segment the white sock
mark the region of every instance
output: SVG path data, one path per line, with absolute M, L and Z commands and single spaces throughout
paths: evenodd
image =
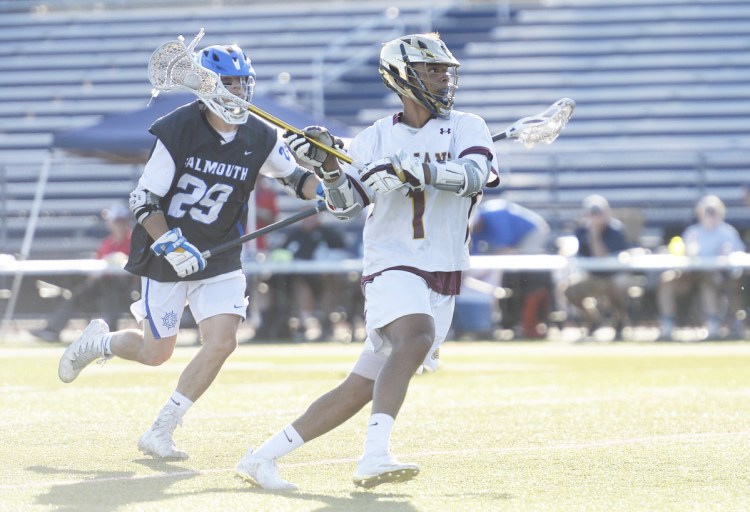
M 302 446 L 305 442 L 293 426 L 289 424 L 258 448 L 254 453 L 262 458 L 275 459 L 281 457 Z
M 182 418 L 184 415 L 193 404 L 194 402 L 175 390 L 165 405 L 165 408 L 169 407 L 177 411 L 178 417 Z
M 384 455 L 389 453 L 390 439 L 392 430 L 394 423 L 394 418 L 386 414 L 381 413 L 371 414 L 368 424 L 368 428 L 365 443 L 363 457 Z

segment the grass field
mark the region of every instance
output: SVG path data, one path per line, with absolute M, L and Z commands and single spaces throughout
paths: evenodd
M 135 443 L 172 391 L 179 373 L 196 348 L 183 345 L 168 364 L 156 369 L 116 360 L 86 369 L 75 383 L 64 385 L 57 379 L 57 362 L 63 346 L 0 343 L 0 511 L 360 511 L 474 511 L 497 510 L 616 511 L 750 510 L 750 343 L 676 344 L 448 343 L 443 352 L 443 369 L 414 379 L 394 432 L 393 451 L 402 459 L 419 463 L 423 471 L 415 481 L 361 491 L 350 482 L 365 433 L 366 411 L 336 431 L 305 446 L 280 461 L 282 474 L 301 488 L 293 493 L 274 493 L 253 488 L 233 476 L 232 469 L 249 444 L 258 444 L 294 418 L 309 402 L 345 377 L 360 348 L 357 344 L 273 345 L 241 345 L 213 386 L 191 410 L 176 435 L 177 445 L 192 455 L 188 461 L 160 462 L 142 456 Z

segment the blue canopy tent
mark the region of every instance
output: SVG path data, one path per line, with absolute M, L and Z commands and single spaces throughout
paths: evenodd
M 194 100 L 195 96 L 190 94 L 162 93 L 151 101 L 150 106 L 131 112 L 105 116 L 94 125 L 79 129 L 58 132 L 54 134 L 52 145 L 53 149 L 60 149 L 79 154 L 97 156 L 123 161 L 145 162 L 155 138 L 147 131 L 153 122 L 178 107 Z M 254 105 L 293 126 L 300 128 L 311 125 L 327 126 L 335 135 L 345 138 L 350 136 L 350 128 L 331 119 L 319 119 L 302 110 L 281 105 L 271 98 L 255 95 L 253 101 Z

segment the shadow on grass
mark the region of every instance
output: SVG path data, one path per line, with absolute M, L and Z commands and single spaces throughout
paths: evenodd
M 371 510 L 376 511 L 413 512 L 419 510 L 411 502 L 412 498 L 411 494 L 382 492 L 382 490 L 372 490 L 368 492 L 358 491 L 351 492 L 349 497 L 338 497 L 327 494 L 323 494 L 295 491 L 271 491 L 256 487 L 251 487 L 244 490 L 243 492 L 261 495 L 275 495 L 282 496 L 290 500 L 322 502 L 324 504 L 319 508 L 315 509 L 315 512 L 349 512 L 353 511 L 362 512 Z
M 42 475 L 62 475 L 82 478 L 80 482 L 70 482 L 52 483 L 48 492 L 35 498 L 35 504 L 50 507 L 61 512 L 104 512 L 117 510 L 129 505 L 157 503 L 165 504 L 172 498 L 193 494 L 225 492 L 236 492 L 232 486 L 225 489 L 201 489 L 194 492 L 168 493 L 169 489 L 173 484 L 199 476 L 202 472 L 190 470 L 161 461 L 143 459 L 137 461 L 157 472 L 152 475 L 143 476 L 130 471 L 96 471 L 78 470 L 67 468 L 59 470 L 44 466 L 32 466 L 27 469 Z M 143 485 L 146 480 L 150 485 Z

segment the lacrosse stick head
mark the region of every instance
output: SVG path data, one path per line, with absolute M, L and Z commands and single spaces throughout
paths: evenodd
M 224 121 L 230 124 L 243 124 L 247 121 L 249 114 L 248 106 L 253 92 L 255 81 L 255 73 L 249 60 L 238 46 L 210 46 L 193 55 L 192 51 L 203 32 L 199 34 L 190 46 L 186 46 L 182 37 L 177 40 L 166 42 L 156 49 L 150 58 L 148 67 L 149 79 L 156 91 L 185 90 L 193 93 L 204 102 L 209 109 Z M 231 93 L 222 82 L 222 76 L 241 78 L 238 95 Z
M 576 104 L 575 101 L 569 98 L 562 98 L 553 104 L 543 112 L 536 115 L 523 118 L 516 122 L 508 131 L 508 138 L 515 138 L 527 148 L 531 148 L 540 142 L 551 144 L 559 135 L 564 128 L 574 112 Z

